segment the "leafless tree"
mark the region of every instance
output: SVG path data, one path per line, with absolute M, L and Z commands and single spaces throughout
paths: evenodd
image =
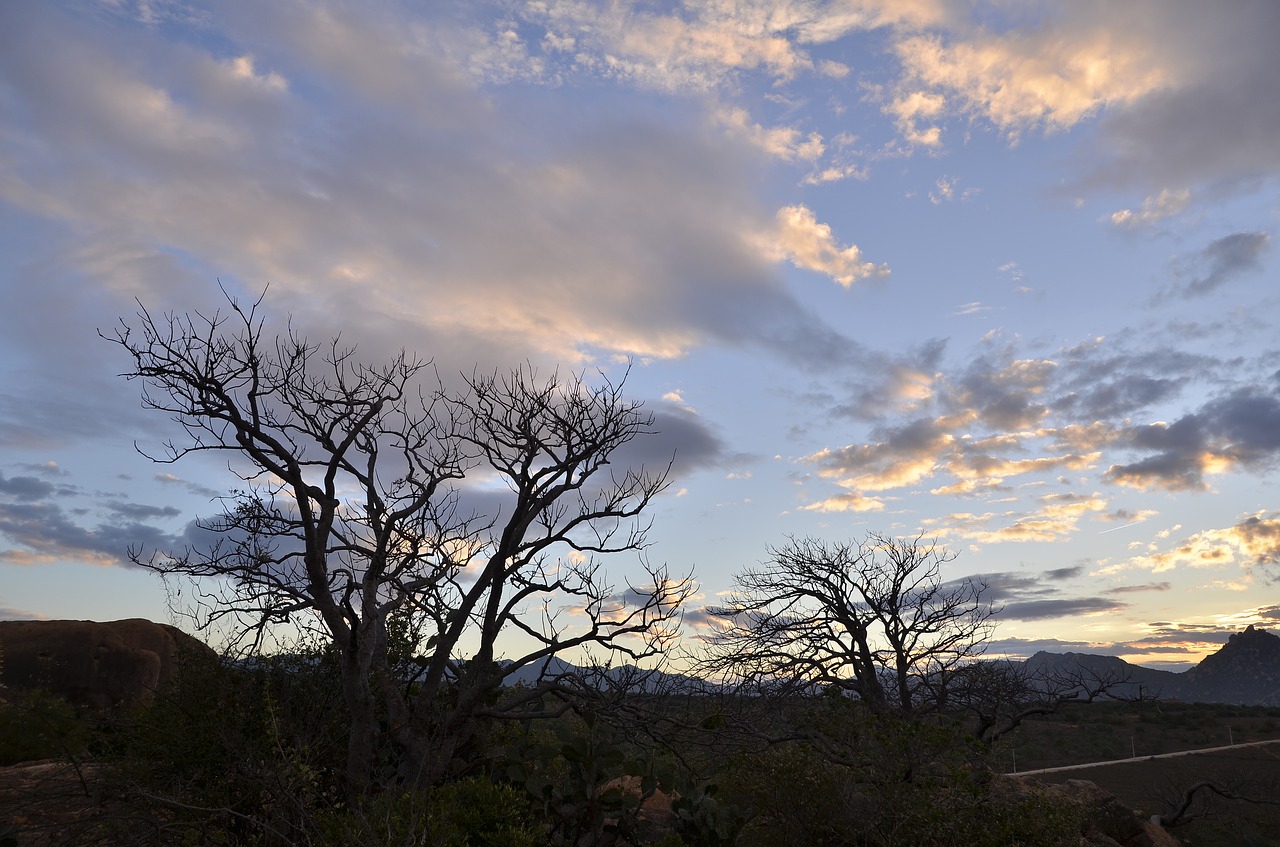
M 227 591 L 202 622 L 233 621 L 239 632 L 259 637 L 275 623 L 309 621 L 340 651 L 342 693 L 351 718 L 345 779 L 356 794 L 369 787 L 376 753 L 390 737 L 405 776 L 423 782 L 438 780 L 481 719 L 533 708 L 563 680 L 545 680 L 497 707 L 495 695 L 507 676 L 571 648 L 594 646 L 640 659 L 664 650 L 691 584 L 644 560 L 647 524 L 641 513 L 666 486 L 669 470 L 614 469 L 609 461 L 624 444 L 652 433 L 653 418 L 622 396 L 622 382 L 590 384 L 582 375 L 540 377 L 527 365 L 508 374 L 464 376 L 461 389 L 446 389 L 426 363 L 402 353 L 383 365 L 362 364 L 338 339 L 318 347 L 293 330 L 266 339 L 260 300 L 245 306 L 228 296 L 229 311 L 155 316 L 144 308 L 108 336 L 132 357 L 127 379 L 142 381 L 142 405 L 169 415 L 185 433 L 152 458 L 171 463 L 198 452 L 226 453 L 241 485 L 222 514 L 202 524 L 218 541 L 177 551 L 134 551 L 135 562 L 162 573 L 213 579 Z M 393 673 L 388 661 L 388 619 L 412 620 L 411 630 L 422 634 L 420 679 L 411 687 Z M 642 573 L 619 592 L 604 577 L 600 557 L 625 551 L 637 553 Z M 480 510 L 466 505 L 478 479 L 500 495 L 501 506 Z
M 1032 670 L 1026 664 L 1003 661 L 972 662 L 947 677 L 945 691 L 946 710 L 970 717 L 972 735 L 989 747 L 1031 718 L 1053 714 L 1068 703 L 1089 703 L 1100 700 L 1147 701 L 1154 696 L 1132 680 L 1124 670 L 1108 666 L 1091 666 L 1081 663 L 1070 663 Z
M 983 599 L 985 585 L 968 580 L 942 582 L 940 570 L 953 554 L 921 538 L 903 540 L 873 533 L 860 543 L 832 543 L 809 538 L 795 539 L 771 551 L 767 563 L 744 571 L 737 577 L 738 589 L 723 606 L 708 610 L 728 622 L 727 628 L 710 637 L 703 671 L 759 685 L 809 688 L 828 685 L 858 696 L 874 713 L 895 712 L 905 715 L 939 706 L 942 680 L 979 654 L 992 629 L 993 607 Z
M 1162 826 L 1172 828 L 1198 820 L 1215 817 L 1223 812 L 1222 806 L 1237 804 L 1269 806 L 1280 806 L 1280 781 L 1273 777 L 1268 780 L 1238 778 L 1229 782 L 1212 780 L 1201 780 L 1184 789 L 1175 789 L 1162 800 L 1169 813 L 1156 816 L 1155 820 Z

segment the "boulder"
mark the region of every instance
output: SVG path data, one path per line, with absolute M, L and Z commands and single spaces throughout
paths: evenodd
M 77 621 L 0 621 L 0 683 L 10 689 L 44 688 L 72 703 L 94 709 L 131 708 L 150 704 L 157 690 L 175 677 L 182 657 L 189 654 L 215 655 L 209 647 L 175 627 L 139 618 L 109 622 Z
M 1181 843 L 1160 825 L 1125 805 L 1112 794 L 1091 781 L 1072 779 L 1060 784 L 1045 784 L 1031 777 L 1006 775 L 997 778 L 994 788 L 997 796 L 1025 797 L 1030 794 L 1038 794 L 1058 805 L 1075 807 L 1080 810 L 1081 828 L 1079 834 L 1081 847 L 1177 847 Z
M 1064 783 L 1047 786 L 1047 794 L 1077 805 L 1084 810 L 1084 829 L 1081 843 L 1100 847 L 1114 845 L 1125 847 L 1166 847 L 1179 844 L 1177 840 L 1161 827 L 1122 803 L 1112 794 L 1090 781 L 1072 779 Z

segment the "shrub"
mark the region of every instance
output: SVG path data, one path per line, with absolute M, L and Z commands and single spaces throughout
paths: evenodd
M 0 767 L 46 758 L 77 758 L 85 752 L 92 733 L 89 721 L 83 717 L 65 700 L 43 689 L 12 693 L 7 700 L 0 700 Z
M 316 810 L 331 808 L 340 795 L 339 772 L 342 753 L 341 709 L 326 678 L 330 671 L 320 655 L 263 658 L 248 666 L 209 659 L 184 665 L 183 675 L 144 713 L 121 729 L 111 748 L 117 760 L 118 789 L 162 809 L 169 830 L 185 828 L 188 843 L 282 843 L 313 827 Z
M 526 799 L 517 789 L 479 777 L 474 777 L 443 785 L 427 793 L 389 791 L 373 797 L 355 807 L 336 810 L 323 817 L 315 844 L 319 847 L 355 847 L 362 845 L 384 847 L 537 847 L 546 840 L 530 818 Z
M 737 842 L 744 847 L 781 847 L 791 844 L 936 847 L 959 844 L 981 847 L 1016 844 L 1028 847 L 1053 847 L 1079 843 L 1078 811 L 1040 793 L 997 790 L 996 780 L 981 760 L 975 760 L 959 734 L 944 726 L 880 718 L 862 721 L 857 738 L 845 737 L 840 758 L 810 742 L 791 743 L 739 757 L 721 777 L 727 797 L 755 814 Z

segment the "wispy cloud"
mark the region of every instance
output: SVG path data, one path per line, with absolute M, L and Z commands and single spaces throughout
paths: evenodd
M 888 276 L 888 266 L 865 261 L 861 250 L 855 245 L 841 246 L 837 241 L 830 226 L 819 222 L 813 212 L 804 205 L 783 207 L 776 215 L 777 224 L 767 241 L 766 252 L 778 260 L 788 260 L 798 268 L 823 273 L 846 288 L 863 279 Z
M 1178 295 L 1186 297 L 1202 296 L 1216 291 L 1230 282 L 1262 267 L 1262 257 L 1270 246 L 1270 236 L 1264 232 L 1240 232 L 1214 240 L 1197 253 L 1179 258 L 1175 263 L 1174 275 L 1176 280 L 1175 284 L 1160 296 Z
M 1262 574 L 1273 581 L 1280 578 L 1280 513 L 1258 512 L 1229 527 L 1204 530 L 1193 533 L 1166 549 L 1159 539 L 1148 544 L 1146 552 L 1104 568 L 1102 573 L 1117 573 L 1132 569 L 1163 573 L 1183 568 L 1222 568 L 1229 565 L 1261 569 Z
M 1114 212 L 1110 217 L 1110 222 L 1117 227 L 1136 229 L 1170 218 L 1186 210 L 1191 202 L 1191 194 L 1187 189 L 1175 190 L 1164 189 L 1157 195 L 1147 197 L 1139 210 L 1124 209 Z

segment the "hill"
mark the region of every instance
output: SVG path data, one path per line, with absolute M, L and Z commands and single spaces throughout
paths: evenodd
M 1280 637 L 1264 630 L 1249 626 L 1245 631 L 1232 635 L 1224 647 L 1181 676 L 1180 699 L 1195 702 L 1210 702 L 1275 706 L 1280 705 Z
M 1182 674 L 1135 665 L 1113 656 L 1069 652 L 1061 654 L 1040 651 L 1024 662 L 1024 670 L 1034 677 L 1048 677 L 1081 673 L 1087 677 L 1099 679 L 1122 679 L 1127 681 L 1113 688 L 1112 693 L 1120 698 L 1157 697 L 1168 699 L 1180 697 L 1176 692 L 1181 690 Z
M 1127 681 L 1113 690 L 1118 697 L 1133 697 L 1139 694 L 1193 702 L 1247 705 L 1280 706 L 1280 637 L 1265 630 L 1250 626 L 1242 632 L 1233 635 L 1221 649 L 1184 673 L 1174 673 L 1131 664 L 1117 657 L 1091 654 L 1039 652 L 1025 661 L 1024 666 L 1027 671 L 1041 676 L 1079 672 L 1098 677 L 1107 676 Z

